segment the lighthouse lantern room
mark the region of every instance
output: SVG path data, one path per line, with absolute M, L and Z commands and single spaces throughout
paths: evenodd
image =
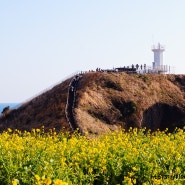
M 153 70 L 155 70 L 157 73 L 162 74 L 163 74 L 168 71 L 167 68 L 167 66 L 165 65 L 163 65 L 163 52 L 165 51 L 165 47 L 159 43 L 157 44 L 159 45 L 153 45 L 152 48 L 153 53 L 154 51 L 154 55 Z

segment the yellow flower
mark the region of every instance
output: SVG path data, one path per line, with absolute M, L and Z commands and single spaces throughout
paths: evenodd
M 133 184 L 136 184 L 136 179 L 132 179 Z
M 128 185 L 133 185 L 132 180 L 132 179 L 128 177 L 124 177 L 124 182 L 127 182 Z
M 53 185 L 67 185 L 69 184 L 61 180 L 57 179 L 56 179 Z
M 92 173 L 93 169 L 90 167 L 88 171 L 90 172 L 88 173 Z
M 157 185 L 161 185 L 162 184 L 162 180 L 160 179 L 153 179 L 154 184 Z
M 135 167 L 132 168 L 133 171 L 137 171 L 137 168 Z
M 181 173 L 181 168 L 177 167 L 176 168 L 176 173 L 179 174 Z
M 50 185 L 52 182 L 53 181 L 49 178 L 46 178 L 44 181 L 45 185 Z
M 18 185 L 19 184 L 19 180 L 18 179 L 14 179 L 12 182 L 12 185 Z
M 17 182 L 13 180 L 12 183 L 12 185 L 17 185 Z
M 11 133 L 13 131 L 11 130 L 13 129 L 9 128 L 8 127 L 7 132 Z
M 35 179 L 38 181 L 40 181 L 40 176 L 39 175 L 35 175 Z

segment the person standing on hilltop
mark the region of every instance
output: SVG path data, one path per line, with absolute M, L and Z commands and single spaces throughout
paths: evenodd
M 139 66 L 140 65 L 136 64 L 136 68 L 138 71 Z
M 144 64 L 144 68 L 146 71 L 146 64 Z

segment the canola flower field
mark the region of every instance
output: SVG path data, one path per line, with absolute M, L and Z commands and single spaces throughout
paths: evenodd
M 27 185 L 134 185 L 132 184 L 141 185 L 172 185 L 185 184 L 185 135 L 184 130 L 177 130 L 173 133 L 162 132 L 158 131 L 153 133 L 144 130 L 132 129 L 128 132 L 123 131 L 112 132 L 96 138 L 90 138 L 76 134 L 71 136 L 68 134 L 57 133 L 53 130 L 48 133 L 44 132 L 44 129 L 34 129 L 30 132 L 13 131 L 9 129 L 7 131 L 0 134 L 0 185 L 16 185 L 20 184 Z

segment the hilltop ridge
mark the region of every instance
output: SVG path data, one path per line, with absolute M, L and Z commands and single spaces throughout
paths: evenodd
M 108 130 L 115 130 L 121 127 L 127 129 L 130 127 L 146 127 L 153 130 L 159 129 L 163 130 L 168 127 L 171 131 L 176 127 L 182 128 L 185 124 L 185 75 L 173 75 L 145 74 L 127 74 L 123 72 L 118 73 L 114 72 L 87 72 L 89 73 L 82 74 L 79 80 L 74 92 L 75 99 L 71 111 L 76 123 L 83 133 L 87 131 L 90 133 L 99 134 L 106 132 Z M 0 130 L 2 131 L 8 128 L 23 130 L 30 130 L 33 128 L 40 128 L 42 125 L 47 130 L 54 127 L 57 131 L 73 131 L 66 117 L 66 107 L 68 100 L 69 90 L 69 86 L 73 78 L 70 78 L 57 85 L 50 90 L 44 93 L 24 104 L 17 109 L 11 111 L 5 115 L 0 116 Z

